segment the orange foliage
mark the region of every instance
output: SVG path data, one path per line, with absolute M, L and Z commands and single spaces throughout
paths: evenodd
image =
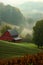
M 43 65 L 43 53 L 37 53 L 39 54 L 30 55 L 26 55 L 22 57 L 18 57 L 7 59 L 0 59 L 0 65 L 32 65 L 30 64 L 35 65 Z

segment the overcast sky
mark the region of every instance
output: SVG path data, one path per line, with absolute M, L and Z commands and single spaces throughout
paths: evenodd
M 15 6 L 19 5 L 23 3 L 31 1 L 36 2 L 43 2 L 43 0 L 0 0 L 0 2 L 3 2 L 5 4 L 9 4 Z

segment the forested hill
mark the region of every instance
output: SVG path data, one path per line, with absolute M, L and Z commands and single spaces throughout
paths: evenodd
M 3 22 L 1 21 L 6 22 L 10 24 L 19 25 L 20 25 L 24 23 L 25 23 L 25 18 L 24 17 L 18 8 L 8 5 L 4 5 L 3 3 L 0 3 L 0 22 Z

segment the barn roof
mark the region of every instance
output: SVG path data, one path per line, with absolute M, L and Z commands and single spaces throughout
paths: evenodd
M 17 30 L 7 30 L 12 36 L 17 35 L 18 35 L 18 34 Z

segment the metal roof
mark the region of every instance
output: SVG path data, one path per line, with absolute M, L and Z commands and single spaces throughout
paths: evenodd
M 17 37 L 13 39 L 17 40 L 21 40 L 23 38 Z
M 18 34 L 17 30 L 7 30 L 12 36 L 17 35 L 18 35 Z

